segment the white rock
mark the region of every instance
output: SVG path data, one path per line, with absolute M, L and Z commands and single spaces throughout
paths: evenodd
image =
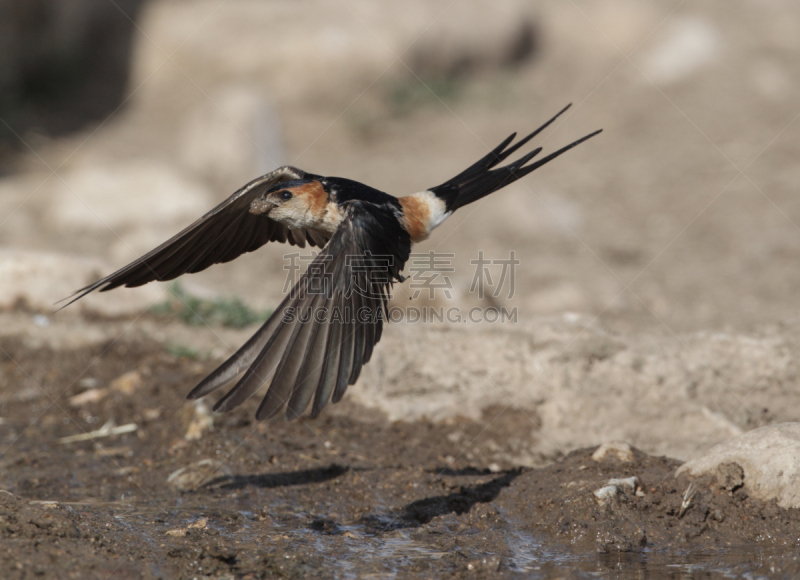
M 636 476 L 632 476 L 627 478 L 615 478 L 608 480 L 607 485 L 612 485 L 629 492 L 635 492 L 639 485 L 639 481 Z
M 0 309 L 10 309 L 20 302 L 35 310 L 51 312 L 57 308 L 56 303 L 111 271 L 107 265 L 99 261 L 68 255 L 11 249 L 0 249 Z M 109 293 L 92 293 L 68 308 L 108 316 L 118 316 L 139 313 L 165 297 L 165 290 L 160 284 L 150 284 L 136 289 L 122 289 Z
M 203 399 L 190 402 L 184 406 L 185 412 L 188 416 L 188 426 L 183 439 L 190 440 L 198 440 L 202 438 L 205 432 L 213 429 L 213 416 L 207 402 Z
M 777 499 L 779 505 L 785 508 L 800 507 L 800 423 L 783 423 L 759 428 L 719 444 L 702 456 L 686 463 L 678 469 L 677 475 L 688 473 L 695 476 L 706 474 L 714 474 L 723 464 L 737 463 L 744 471 L 744 484 L 749 494 L 765 501 Z
M 635 475 L 627 478 L 613 478 L 607 481 L 604 486 L 594 491 L 593 494 L 601 505 L 605 505 L 609 503 L 618 497 L 625 502 L 625 493 L 629 493 L 634 494 L 639 486 L 639 480 Z
M 124 163 L 79 167 L 66 174 L 62 180 L 53 180 L 55 186 L 47 191 L 51 198 L 45 210 L 45 218 L 50 226 L 61 230 L 119 235 L 130 229 L 141 228 L 163 231 L 167 226 L 187 225 L 212 208 L 213 199 L 205 187 L 166 164 L 156 161 L 143 159 Z
M 619 493 L 619 488 L 614 485 L 607 485 L 594 491 L 593 493 L 595 497 L 601 505 L 607 504 L 617 497 Z
M 745 409 L 734 415 L 725 402 L 746 397 L 751 409 L 769 408 L 778 417 L 800 404 L 800 392 L 784 387 L 797 377 L 797 361 L 791 354 L 792 341 L 787 338 L 697 334 L 682 336 L 681 340 L 612 336 L 591 324 L 591 318 L 555 316 L 507 324 L 449 325 L 390 323 L 357 384 L 347 391 L 351 401 L 384 411 L 391 420 L 442 419 L 457 416 L 480 418 L 484 407 L 509 404 L 532 411 L 541 421 L 540 452 L 562 451 L 609 441 L 626 441 L 648 453 L 685 459 L 732 437 L 730 424 L 741 425 L 746 420 Z M 719 396 L 723 384 L 726 396 Z M 727 422 L 717 419 L 723 413 Z
M 663 35 L 658 36 L 657 43 L 643 58 L 642 67 L 648 79 L 659 84 L 666 84 L 678 82 L 714 62 L 721 52 L 723 43 L 720 33 L 711 23 L 699 18 L 693 17 L 674 20 L 668 25 Z
M 627 443 L 621 442 L 608 442 L 599 446 L 592 455 L 592 460 L 600 462 L 610 458 L 613 458 L 623 462 L 631 462 L 635 459 L 631 447 Z

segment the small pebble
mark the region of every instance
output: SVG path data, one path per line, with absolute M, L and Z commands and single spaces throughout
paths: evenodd
M 629 444 L 622 442 L 610 442 L 600 445 L 592 455 L 592 460 L 600 462 L 609 459 L 616 459 L 623 462 L 633 462 L 634 458 L 633 452 Z
M 38 505 L 45 509 L 54 509 L 59 507 L 59 503 L 57 501 L 49 500 L 37 500 L 29 502 L 29 503 Z
M 188 528 L 193 529 L 205 529 L 207 526 L 207 522 L 208 522 L 207 518 L 203 518 L 189 525 Z
M 188 441 L 201 439 L 204 433 L 213 428 L 213 416 L 209 407 L 204 401 L 199 400 L 184 407 L 189 410 L 184 412 L 190 414 L 189 419 L 189 423 L 185 434 L 184 439 Z
M 619 491 L 618 487 L 614 485 L 608 485 L 594 491 L 593 493 L 596 498 L 601 505 L 607 504 L 611 501 L 616 498 Z
M 640 484 L 636 476 L 626 478 L 616 478 L 608 480 L 607 485 L 613 485 L 619 488 L 623 488 L 627 491 L 634 492 Z
M 142 385 L 142 379 L 141 374 L 137 371 L 130 371 L 118 377 L 111 382 L 110 387 L 111 389 L 119 392 L 125 395 L 133 395 L 138 388 Z
M 75 407 L 82 406 L 89 403 L 95 403 L 100 401 L 108 394 L 108 390 L 104 388 L 92 388 L 69 398 L 68 401 L 71 406 Z
M 622 493 L 624 497 L 625 492 L 634 493 L 639 496 L 638 488 L 640 487 L 638 478 L 635 475 L 627 478 L 613 478 L 607 481 L 604 486 L 594 491 L 593 494 L 601 505 L 605 505 L 617 497 Z

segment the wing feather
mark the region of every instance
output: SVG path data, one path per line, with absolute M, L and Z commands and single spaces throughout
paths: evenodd
M 317 417 L 328 401 L 339 379 L 339 373 L 343 340 L 343 324 L 341 318 L 335 317 L 331 320 L 327 343 L 325 348 L 324 365 L 319 384 L 314 395 L 314 402 L 312 408 L 311 417 Z M 339 293 L 334 296 L 334 306 L 339 308 L 340 313 L 343 302 Z M 292 414 L 297 414 L 296 407 Z M 302 413 L 302 409 L 298 412 Z
M 234 379 L 246 368 L 240 379 L 216 404 L 215 410 L 224 411 L 232 409 L 254 394 L 263 384 L 270 383 L 256 414 L 258 420 L 272 417 L 284 408 L 289 419 L 300 416 L 313 398 L 312 415 L 316 416 L 330 400 L 337 402 L 350 384 L 356 381 L 364 364 L 369 360 L 375 344 L 380 337 L 391 286 L 396 281 L 410 251 L 410 239 L 390 208 L 363 201 L 349 201 L 342 223 L 299 281 L 290 295 L 251 339 L 189 394 L 189 398 L 197 398 L 213 391 Z
M 304 230 L 292 230 L 264 215 L 254 215 L 249 212 L 250 203 L 276 183 L 311 176 L 300 170 L 287 165 L 250 182 L 192 224 L 153 250 L 110 275 L 75 292 L 62 308 L 95 290 L 106 291 L 121 286 L 132 287 L 142 285 L 152 281 L 164 281 L 173 279 L 183 274 L 199 272 L 214 264 L 230 261 L 242 254 L 253 251 L 270 241 L 287 242 L 304 248 L 306 242 L 321 247 L 328 241 L 324 234 L 316 233 L 310 236 Z
M 314 323 L 313 333 L 309 339 L 301 367 L 294 385 L 287 408 L 287 418 L 292 419 L 299 417 L 308 404 L 317 389 L 321 384 L 327 357 L 326 348 L 328 344 L 328 336 L 332 326 L 323 322 Z M 335 300 L 335 296 L 331 296 L 324 304 L 319 314 L 327 314 L 330 310 L 330 304 Z
M 294 324 L 293 339 L 285 349 L 271 385 L 258 410 L 256 416 L 259 420 L 270 418 L 279 412 L 286 404 L 301 382 L 300 377 L 303 372 L 303 364 L 311 355 L 310 350 L 314 347 L 315 338 L 321 323 L 317 316 L 319 310 L 327 300 L 324 294 L 320 293 L 311 297 L 309 306 L 304 305 L 298 315 L 298 320 Z M 312 369 L 305 370 L 317 371 L 316 367 Z

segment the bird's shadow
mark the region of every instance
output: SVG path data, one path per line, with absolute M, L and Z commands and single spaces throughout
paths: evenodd
M 375 531 L 386 531 L 396 529 L 419 527 L 428 523 L 435 518 L 452 513 L 459 515 L 469 512 L 476 504 L 494 501 L 500 493 L 501 489 L 510 485 L 512 481 L 522 473 L 522 469 L 515 469 L 506 472 L 487 482 L 471 486 L 462 486 L 460 490 L 451 494 L 429 497 L 414 501 L 386 516 L 367 515 L 362 521 L 367 527 Z M 469 475 L 478 475 L 471 470 Z
M 284 472 L 249 475 L 234 475 L 217 477 L 204 484 L 204 488 L 228 490 L 240 489 L 248 487 L 271 488 L 320 483 L 334 479 L 346 473 L 350 467 L 331 463 L 328 467 Z
M 378 533 L 393 530 L 419 527 L 428 523 L 435 518 L 452 513 L 459 515 L 469 512 L 476 504 L 494 501 L 504 487 L 507 487 L 522 473 L 523 469 L 514 469 L 503 473 L 486 482 L 470 486 L 463 486 L 456 492 L 448 494 L 429 497 L 414 501 L 387 514 L 377 515 L 369 515 L 361 519 L 361 524 L 374 533 Z M 323 468 L 251 475 L 235 475 L 218 477 L 206 483 L 203 488 L 215 490 L 232 490 L 250 487 L 271 488 L 320 483 L 332 480 L 347 473 L 351 468 L 335 463 Z M 449 470 L 444 475 L 487 475 L 484 470 L 466 469 L 468 470 Z M 331 520 L 330 525 L 317 531 L 331 531 L 326 528 L 333 526 L 338 532 L 339 526 Z M 316 520 L 311 525 L 312 529 L 317 529 Z

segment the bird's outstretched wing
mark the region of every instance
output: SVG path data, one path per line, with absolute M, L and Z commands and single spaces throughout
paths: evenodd
M 304 248 L 306 242 L 313 246 L 322 247 L 327 241 L 327 236 L 318 232 L 290 229 L 264 215 L 254 215 L 249 212 L 251 202 L 275 184 L 311 176 L 301 170 L 288 166 L 284 166 L 250 182 L 192 224 L 153 250 L 112 274 L 77 291 L 62 308 L 95 290 L 106 291 L 120 286 L 135 287 L 154 281 L 171 280 L 183 274 L 199 272 L 216 263 L 227 262 L 245 253 L 253 251 L 270 241 L 287 242 Z
M 242 374 L 235 386 L 216 403 L 214 411 L 227 411 L 241 404 L 268 381 L 270 385 L 255 415 L 260 420 L 273 416 L 285 406 L 288 419 L 299 417 L 314 396 L 312 416 L 317 416 L 329 399 L 338 402 L 348 386 L 357 380 L 362 366 L 370 359 L 374 345 L 379 342 L 391 287 L 408 259 L 411 245 L 409 236 L 389 209 L 364 201 L 346 202 L 345 216 L 328 243 L 311 264 L 293 290 L 252 338 L 189 393 L 188 398 L 195 399 L 214 391 Z

